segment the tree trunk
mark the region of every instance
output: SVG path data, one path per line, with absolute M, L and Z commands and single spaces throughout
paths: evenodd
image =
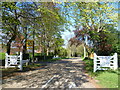
M 7 43 L 7 50 L 8 56 L 10 54 L 11 44 L 14 39 L 15 41 L 16 35 L 13 35 L 9 41 Z
M 10 52 L 11 42 L 8 42 L 7 45 L 7 52 L 9 56 Z
M 27 49 L 26 44 L 27 40 L 25 40 L 25 43 L 23 47 L 23 54 L 26 54 Z
M 84 44 L 84 59 L 86 56 L 86 49 Z
M 27 48 L 26 44 L 27 40 L 27 27 L 24 27 L 25 40 L 25 44 L 23 46 L 23 54 L 26 54 Z M 24 58 L 24 57 L 23 56 L 23 58 Z

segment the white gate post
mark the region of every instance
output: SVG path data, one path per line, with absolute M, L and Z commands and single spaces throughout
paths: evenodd
M 94 54 L 94 72 L 96 72 L 97 65 L 96 62 L 96 58 L 97 56 L 95 52 Z
M 22 52 L 20 52 L 20 70 L 22 70 L 23 69 L 22 64 Z
M 117 53 L 115 53 L 114 56 L 114 70 L 118 68 L 118 62 Z
M 8 54 L 6 52 L 5 57 L 5 68 L 9 67 L 8 66 Z
M 84 59 L 86 56 L 86 49 L 84 44 Z

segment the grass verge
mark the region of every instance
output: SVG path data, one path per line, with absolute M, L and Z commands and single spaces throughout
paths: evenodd
M 0 60 L 4 60 L 5 58 L 5 53 L 0 52 Z
M 118 79 L 119 77 L 118 76 L 120 75 L 120 71 L 118 70 L 114 70 L 116 71 L 111 70 L 101 71 L 93 72 L 93 60 L 91 59 L 86 59 L 82 60 L 85 62 L 85 67 L 84 68 L 89 75 L 89 76 L 94 78 L 94 79 L 99 81 L 97 83 L 104 88 L 118 88 L 119 84 L 118 86 Z
M 118 72 L 116 71 L 105 71 L 95 77 L 96 80 L 99 80 L 98 85 L 99 83 L 102 87 L 103 85 L 103 88 L 118 88 Z

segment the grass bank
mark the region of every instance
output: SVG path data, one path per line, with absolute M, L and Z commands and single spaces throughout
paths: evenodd
M 85 63 L 85 67 L 84 68 L 89 75 L 90 76 L 96 80 L 98 80 L 98 82 L 97 83 L 104 88 L 119 88 L 117 87 L 120 86 L 119 84 L 118 86 L 118 82 L 119 77 L 118 76 L 120 75 L 120 71 L 118 70 L 114 70 L 116 71 L 111 70 L 101 71 L 93 72 L 93 59 L 85 59 L 83 60 Z
M 97 80 L 99 80 L 98 84 L 99 84 L 105 88 L 118 88 L 119 84 L 118 86 L 118 77 L 119 79 L 118 75 L 118 71 L 105 71 L 101 73 L 94 78 Z
M 4 60 L 5 58 L 5 53 L 0 52 L 0 60 Z

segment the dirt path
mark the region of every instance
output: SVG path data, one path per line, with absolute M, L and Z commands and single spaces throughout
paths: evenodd
M 27 72 L 27 73 L 12 77 L 8 79 L 4 79 L 3 82 L 3 88 L 96 88 L 94 84 L 90 82 L 90 81 L 86 75 L 86 74 L 83 73 L 83 63 L 81 59 L 75 58 L 73 59 L 65 59 L 58 61 L 49 64 L 43 68 L 36 70 Z

